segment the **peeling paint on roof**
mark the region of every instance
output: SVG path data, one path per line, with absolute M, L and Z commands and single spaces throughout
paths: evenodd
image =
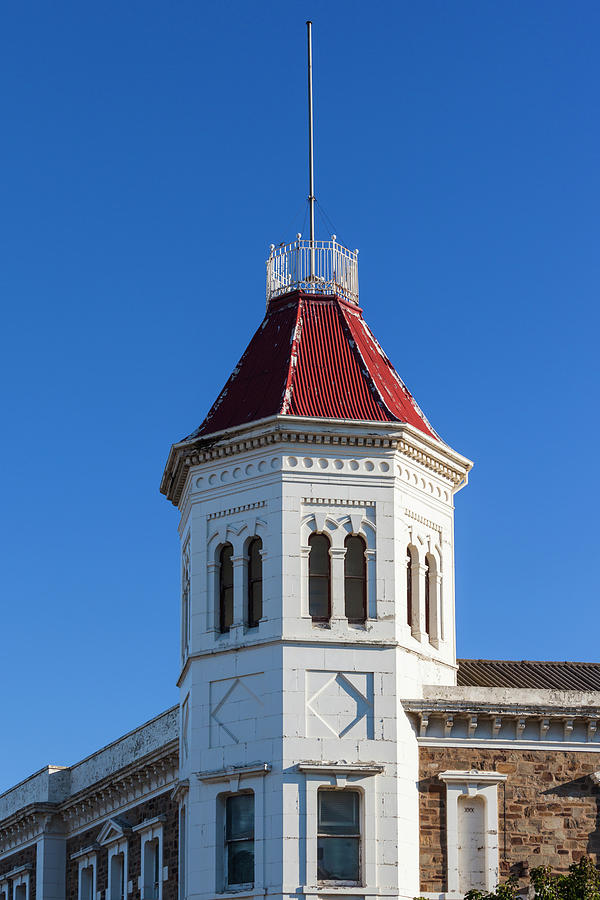
M 335 296 L 307 294 L 297 291 L 271 303 L 264 319 L 202 424 L 188 439 L 204 436 L 275 415 L 407 423 L 434 438 L 438 437 L 364 321 L 361 309 Z

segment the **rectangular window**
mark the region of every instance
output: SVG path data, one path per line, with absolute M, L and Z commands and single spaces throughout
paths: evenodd
M 227 887 L 235 887 L 254 884 L 254 795 L 250 792 L 227 797 L 225 813 L 225 861 L 226 883 Z
M 360 827 L 360 795 L 358 791 L 323 789 L 318 791 L 317 869 L 318 881 L 341 881 L 357 884 L 360 880 L 360 852 L 361 848 Z
M 14 891 L 14 896 L 15 900 L 26 900 L 27 896 L 27 884 L 20 884 L 15 886 Z

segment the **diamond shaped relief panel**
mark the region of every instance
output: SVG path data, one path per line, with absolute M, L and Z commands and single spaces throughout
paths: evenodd
M 242 743 L 254 740 L 256 736 L 256 721 L 264 714 L 263 703 L 261 699 L 263 673 L 210 682 L 210 741 L 211 747 Z
M 308 737 L 334 737 L 342 738 L 348 735 L 355 739 L 373 739 L 373 673 L 318 671 L 313 670 L 306 673 L 306 728 Z

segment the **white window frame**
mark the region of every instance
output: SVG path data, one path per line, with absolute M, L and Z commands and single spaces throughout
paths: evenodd
M 166 819 L 166 815 L 160 815 L 152 819 L 146 820 L 132 829 L 140 834 L 141 840 L 140 865 L 140 873 L 138 881 L 138 886 L 141 893 L 141 900 L 149 900 L 147 892 L 147 887 L 144 883 L 145 879 L 145 845 L 156 840 L 158 843 L 159 866 L 158 896 L 157 900 L 162 900 L 163 892 L 163 882 L 168 880 L 168 868 L 164 865 L 163 846 L 163 826 Z
M 221 891 L 225 893 L 254 893 L 257 878 L 256 855 L 256 795 L 253 789 L 244 784 L 240 790 L 224 792 L 218 796 L 217 826 L 219 832 L 222 836 L 222 843 L 218 845 Z M 252 882 L 230 885 L 227 879 L 229 864 L 228 852 L 230 847 L 226 837 L 227 827 L 227 801 L 230 797 L 242 795 L 240 794 L 251 795 L 253 799 L 253 811 L 254 825 L 253 838 L 254 878 Z
M 351 835 L 355 838 L 358 836 L 358 880 L 318 879 L 318 883 L 325 887 L 340 885 L 351 887 L 352 886 L 362 886 L 363 882 L 363 866 L 364 858 L 363 849 L 364 829 L 365 825 L 364 816 L 364 792 L 363 788 L 345 784 L 347 785 L 343 788 L 331 787 L 320 787 L 317 791 L 317 854 L 318 850 L 319 838 L 334 837 L 322 834 L 319 829 L 319 797 L 326 793 L 345 793 L 350 792 L 358 795 L 359 810 L 358 835 Z
M 128 840 L 124 838 L 110 843 L 108 846 L 108 858 L 107 887 L 106 900 L 112 900 L 112 858 L 121 854 L 123 855 L 123 871 L 124 893 L 124 900 L 126 900 L 129 893 L 128 872 Z
M 506 781 L 508 775 L 492 771 L 448 771 L 439 774 L 439 779 L 446 784 L 447 869 L 447 891 L 449 895 L 463 895 L 459 890 L 458 808 L 459 798 L 464 795 L 471 797 L 482 797 L 484 802 L 485 862 L 485 890 L 492 891 L 499 881 L 498 784 Z
M 84 900 L 82 890 L 82 879 L 84 869 L 92 868 L 92 900 L 96 900 L 97 890 L 97 855 L 95 851 L 84 850 L 81 855 L 78 855 L 78 900 Z
M 383 773 L 383 767 L 372 765 L 333 765 L 306 763 L 299 763 L 298 770 L 305 775 L 306 821 L 306 861 L 305 888 L 312 893 L 324 894 L 338 885 L 345 887 L 375 889 L 377 882 L 377 856 L 376 835 L 377 817 L 376 780 L 373 776 Z M 358 791 L 361 795 L 361 864 L 360 869 L 361 881 L 357 883 L 326 881 L 319 881 L 317 877 L 317 855 L 318 791 L 322 788 L 334 788 Z
M 29 900 L 30 892 L 30 876 L 28 871 L 24 871 L 12 879 L 12 900 L 17 900 L 17 888 L 20 887 L 25 886 L 25 900 Z
M 10 883 L 7 881 L 0 881 L 0 900 L 10 900 L 10 894 L 9 896 L 10 887 Z
M 213 867 L 214 879 L 212 885 L 207 885 L 205 890 L 225 896 L 236 896 L 241 893 L 239 889 L 228 890 L 225 884 L 224 849 L 221 826 L 224 821 L 224 805 L 223 800 L 227 795 L 247 791 L 254 793 L 254 852 L 255 856 L 254 885 L 246 894 L 254 896 L 265 894 L 265 860 L 264 847 L 265 841 L 264 818 L 264 779 L 271 771 L 271 763 L 263 762 L 216 771 L 195 773 L 202 787 L 201 795 L 208 807 L 213 809 L 219 814 L 212 816 L 207 824 L 206 837 L 208 844 L 216 848 L 216 863 Z

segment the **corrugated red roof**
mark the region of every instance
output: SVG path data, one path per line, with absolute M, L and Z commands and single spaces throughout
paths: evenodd
M 363 319 L 360 308 L 336 296 L 308 294 L 298 291 L 270 303 L 265 318 L 201 426 L 189 438 L 200 437 L 275 415 L 409 423 L 432 437 L 437 436 L 389 361 Z

